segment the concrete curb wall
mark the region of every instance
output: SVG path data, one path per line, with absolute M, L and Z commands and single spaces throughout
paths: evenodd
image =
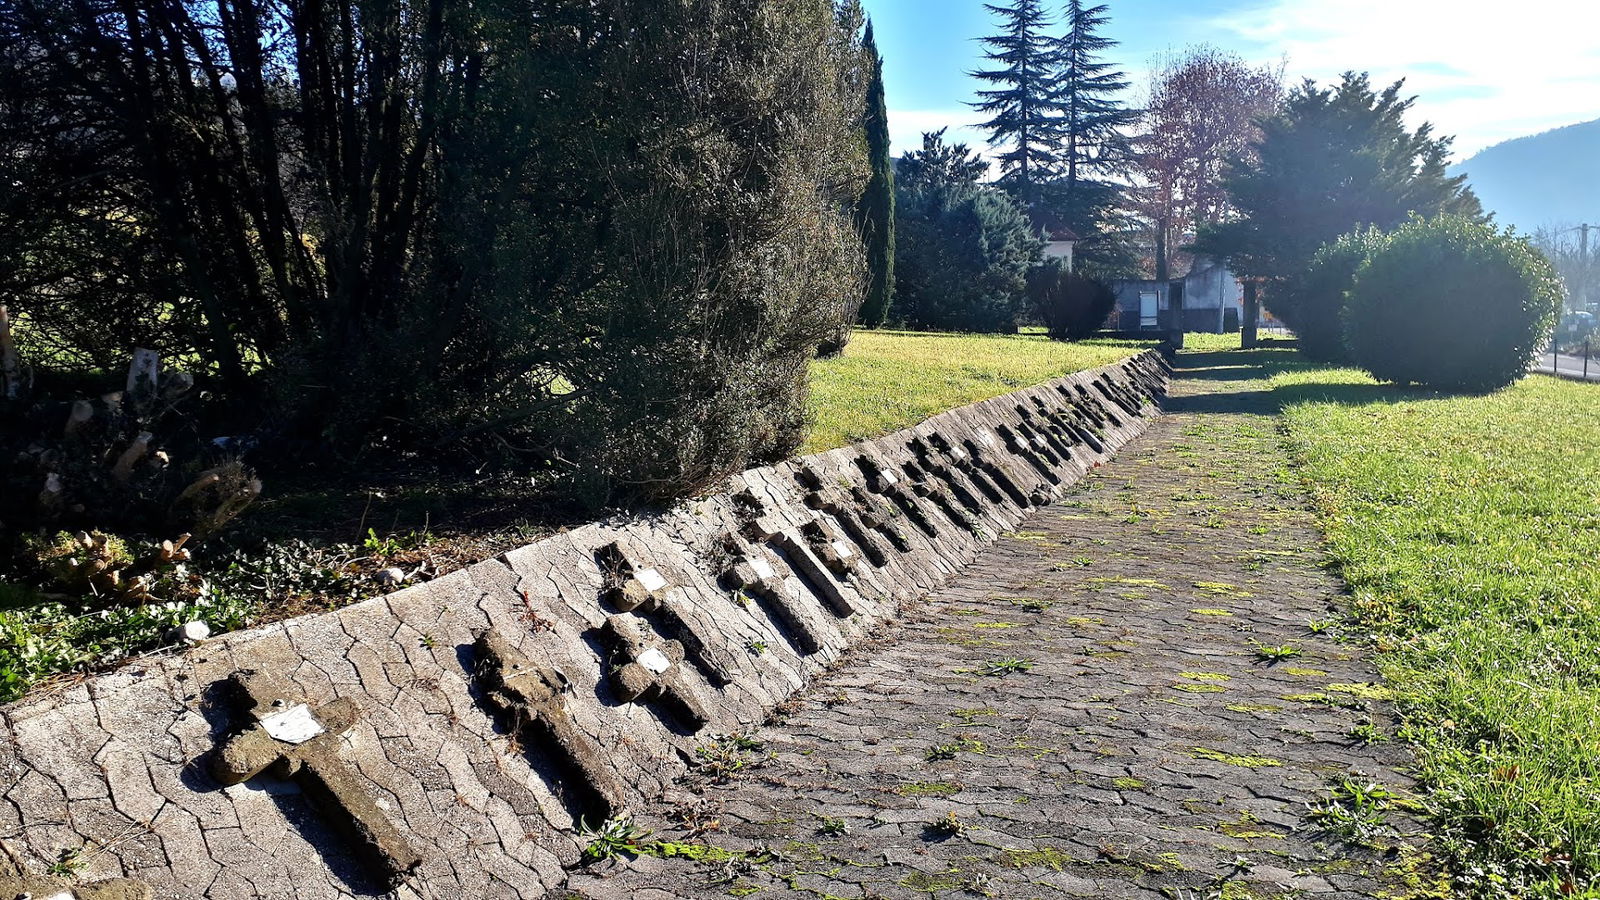
M 944 413 L 907 431 L 736 475 L 723 493 L 655 515 L 605 521 L 554 536 L 434 581 L 342 609 L 223 636 L 180 654 L 154 657 L 0 709 L 0 890 L 9 885 L 7 855 L 20 875 L 42 872 L 69 853 L 68 897 L 114 896 L 134 878 L 161 898 L 535 898 L 559 887 L 584 848 L 575 823 L 594 824 L 665 792 L 715 737 L 752 728 L 866 633 L 940 585 L 993 541 L 1144 429 L 1171 372 L 1156 353 L 1131 359 Z

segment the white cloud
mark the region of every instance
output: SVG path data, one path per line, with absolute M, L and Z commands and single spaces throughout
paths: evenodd
M 1265 60 L 1287 55 L 1289 76 L 1331 80 L 1345 70 L 1370 71 L 1380 87 L 1404 76 L 1408 94 L 1418 95 L 1413 119 L 1433 122 L 1440 133 L 1456 135 L 1455 152 L 1462 158 L 1496 142 L 1600 116 L 1600 9 L 1590 0 L 1522 0 L 1509 4 L 1479 0 L 1270 0 L 1255 9 L 1233 11 L 1212 21 L 1211 27 L 1254 45 Z

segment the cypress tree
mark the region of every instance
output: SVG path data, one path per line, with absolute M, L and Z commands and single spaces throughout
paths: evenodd
M 871 173 L 866 189 L 857 206 L 856 223 L 865 246 L 868 271 L 867 291 L 860 315 L 861 322 L 870 327 L 881 326 L 886 320 L 894 299 L 895 213 L 894 168 L 891 152 L 881 58 L 876 44 L 872 24 L 868 21 L 862 44 L 870 71 L 867 87 L 864 123 Z
M 1054 40 L 1046 33 L 1051 21 L 1040 0 L 1016 0 L 1012 6 L 985 5 L 999 20 L 1001 33 L 983 39 L 986 58 L 999 64 L 996 68 L 969 73 L 973 77 L 998 87 L 979 91 L 975 109 L 992 117 L 981 126 L 990 132 L 990 145 L 1007 148 L 998 157 L 1002 175 L 1000 182 L 1028 207 L 1038 201 L 1037 184 L 1052 177 L 1058 161 L 1059 107 L 1056 101 Z

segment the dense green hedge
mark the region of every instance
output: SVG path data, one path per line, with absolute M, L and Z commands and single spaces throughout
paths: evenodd
M 1353 361 L 1380 379 L 1401 383 L 1418 383 L 1452 390 L 1491 391 L 1510 385 L 1529 370 L 1536 352 L 1549 340 L 1562 297 L 1559 278 L 1550 262 L 1523 238 L 1464 218 L 1444 217 L 1431 220 L 1415 219 L 1400 227 L 1357 273 L 1347 301 L 1346 339 Z
M 1298 336 L 1300 352 L 1319 362 L 1348 362 L 1348 354 L 1345 344 L 1344 313 L 1347 293 L 1353 285 L 1356 273 L 1372 255 L 1386 245 L 1387 237 L 1376 228 L 1355 229 L 1321 248 L 1313 258 L 1305 273 L 1272 293 L 1269 299 L 1269 308 Z
M 1104 283 L 1096 279 L 1074 273 L 1068 269 L 1063 260 L 1052 258 L 1030 270 L 1027 277 L 1027 296 L 1046 325 L 1050 336 L 1055 340 L 1076 341 L 1089 337 L 1101 329 L 1116 303 L 1116 294 Z
M 291 460 L 434 461 L 570 472 L 594 501 L 678 496 L 743 465 L 789 452 L 802 438 L 806 361 L 855 320 L 866 282 L 863 248 L 850 217 L 870 174 L 862 119 L 871 67 L 856 0 L 558 0 L 490 5 L 255 2 L 234 15 L 197 0 L 118 7 L 39 0 L 0 3 L 0 294 L 14 314 L 25 361 L 42 368 L 118 369 L 137 345 L 194 374 L 217 411 L 198 430 L 258 438 L 260 456 Z

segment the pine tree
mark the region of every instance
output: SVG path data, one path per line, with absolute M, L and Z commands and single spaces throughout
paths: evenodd
M 1035 226 L 1047 230 L 1069 229 L 1081 238 L 1075 254 L 1079 263 L 1101 277 L 1122 277 L 1137 269 L 1125 237 L 1124 192 L 1120 176 L 1131 157 L 1124 132 L 1138 119 L 1139 112 L 1127 108 L 1118 96 L 1129 84 L 1124 75 L 1102 59 L 1104 52 L 1117 44 L 1097 33 L 1108 20 L 1104 4 L 1087 8 L 1078 0 L 1069 0 L 1064 10 L 1063 35 L 1046 41 L 1046 57 L 1049 61 L 1046 141 L 1053 163 L 1048 177 L 1036 183 L 1029 209 Z
M 1064 35 L 1054 41 L 1055 73 L 1053 102 L 1060 111 L 1059 131 L 1066 189 L 1069 195 L 1077 189 L 1079 181 L 1116 174 L 1128 159 L 1124 131 L 1138 121 L 1139 111 L 1127 108 L 1118 97 L 1130 84 L 1124 75 L 1101 57 L 1118 43 L 1097 33 L 1108 20 L 1106 4 L 1085 8 L 1080 0 L 1067 0 Z
M 1055 99 L 1055 41 L 1046 32 L 1051 23 L 1040 0 L 1017 0 L 1010 6 L 987 5 L 986 9 L 999 18 L 1001 33 L 983 39 L 986 58 L 999 64 L 996 68 L 971 72 L 972 77 L 999 87 L 979 91 L 975 109 L 992 117 L 981 126 L 990 132 L 990 145 L 1007 148 L 998 158 L 1002 174 L 1001 182 L 1027 206 L 1038 200 L 1037 185 L 1053 176 L 1057 166 L 1058 126 L 1060 110 Z
M 1427 217 L 1450 215 L 1480 218 L 1483 210 L 1463 175 L 1451 177 L 1446 170 L 1451 138 L 1436 136 L 1428 123 L 1409 131 L 1404 121 L 1413 99 L 1402 97 L 1403 81 L 1375 91 L 1367 74 L 1346 73 L 1337 86 L 1324 88 L 1309 80 L 1290 91 L 1280 112 L 1262 122 L 1262 136 L 1252 157 L 1236 157 L 1224 184 L 1238 217 L 1200 229 L 1197 251 L 1227 259 L 1236 273 L 1278 280 L 1301 276 L 1319 247 L 1362 225 L 1392 230 L 1414 213 Z
M 871 172 L 870 180 L 856 210 L 856 224 L 865 245 L 868 270 L 867 292 L 860 314 L 862 324 L 874 327 L 881 326 L 886 320 L 893 302 L 895 245 L 895 189 L 881 57 L 877 49 L 872 23 L 868 21 L 863 40 L 863 49 L 870 68 L 864 122 Z

